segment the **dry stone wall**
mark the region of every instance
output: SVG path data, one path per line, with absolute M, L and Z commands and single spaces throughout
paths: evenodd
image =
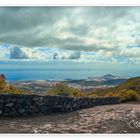
M 0 116 L 6 116 L 11 117 L 28 115 L 39 114 L 60 113 L 69 112 L 85 108 L 102 105 L 115 104 L 119 103 L 119 99 L 114 97 L 96 98 L 73 98 L 69 97 L 51 96 L 47 96 L 31 95 L 21 94 L 23 95 L 9 94 L 0 94 Z

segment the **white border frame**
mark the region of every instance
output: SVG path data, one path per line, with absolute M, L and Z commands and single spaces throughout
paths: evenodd
M 140 0 L 23 0 L 25 1 L 21 0 L 0 0 L 0 6 L 140 6 Z
M 26 6 L 140 6 L 140 0 L 23 0 L 25 1 L 19 0 L 0 0 L 0 7 L 5 6 Z M 109 134 L 81 134 L 83 135 L 77 134 L 73 135 L 69 134 L 67 134 L 67 138 L 64 134 L 54 135 L 50 134 L 46 134 L 42 136 L 48 136 L 48 138 L 53 139 L 57 139 L 64 140 L 68 139 L 71 140 L 79 138 L 81 140 L 85 140 L 88 136 L 88 139 L 92 139 L 93 140 L 93 137 L 90 136 L 96 136 L 97 138 L 111 140 L 112 140 L 113 137 L 113 140 L 120 138 L 119 139 L 123 138 L 125 136 L 127 136 L 127 140 L 132 139 L 132 136 L 134 136 L 134 134 L 129 134 L 123 135 L 125 134 L 120 134 L 116 136 L 115 134 L 111 134 L 111 138 Z M 24 138 L 29 139 L 33 138 L 35 140 L 39 138 L 46 140 L 46 137 L 42 137 L 41 138 L 42 134 L 25 134 L 27 135 L 21 134 L 0 134 L 1 137 L 5 139 L 16 140 L 24 140 Z M 140 134 L 137 134 L 135 138 L 135 140 L 138 140 Z M 32 137 L 33 136 L 35 137 Z M 74 137 L 75 136 L 77 137 Z M 79 137 L 80 136 L 82 137 Z

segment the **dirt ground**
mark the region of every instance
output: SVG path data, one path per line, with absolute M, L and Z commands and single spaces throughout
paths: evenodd
M 18 118 L 5 118 L 1 117 L 0 120 L 0 133 L 45 133 L 43 134 L 50 133 L 93 133 L 91 134 L 98 133 L 140 133 L 140 103 L 124 103 L 126 104 L 111 105 L 99 106 L 91 108 L 85 109 L 69 113 L 61 114 L 44 115 L 40 115 Z

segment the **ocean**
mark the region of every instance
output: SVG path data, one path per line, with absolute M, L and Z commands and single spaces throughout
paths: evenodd
M 139 76 L 140 74 L 139 66 L 132 65 L 128 65 L 126 66 L 123 64 L 112 64 L 96 63 L 78 62 L 70 61 L 72 62 L 66 61 L 56 61 L 40 62 L 32 61 L 34 62 L 22 61 L 14 61 L 10 62 L 0 62 L 0 73 L 1 73 L 5 74 L 7 81 L 26 80 L 56 80 L 75 79 L 86 79 L 89 77 L 93 77 L 102 76 L 106 74 L 111 74 L 117 76 L 123 76 L 132 77 Z

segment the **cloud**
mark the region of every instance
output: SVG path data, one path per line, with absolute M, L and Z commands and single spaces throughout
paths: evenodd
M 139 64 L 140 62 L 140 47 L 138 46 L 131 46 L 120 49 L 119 54 L 117 53 L 112 53 L 112 51 L 98 50 L 97 52 L 87 51 L 75 51 L 63 49 L 54 48 L 38 47 L 31 48 L 20 46 L 11 46 L 7 44 L 3 44 L 1 45 L 0 46 L 0 59 L 5 59 L 10 60 L 14 59 L 17 60 L 21 59 L 28 60 L 41 60 L 45 61 L 52 60 L 65 60 L 69 61 L 86 62 L 91 62 L 118 63 L 124 63 Z
M 22 47 L 12 47 L 10 50 L 10 58 L 13 59 L 41 59 L 41 54 L 37 51 L 36 50 L 24 47 L 20 48 Z
M 2 43 L 5 42 L 11 45 L 18 46 L 18 48 L 11 48 L 11 53 L 10 57 L 13 59 L 54 59 L 71 59 L 80 60 L 84 59 L 94 61 L 108 61 L 127 62 L 132 63 L 139 62 L 140 54 L 139 56 L 140 51 L 138 47 L 134 47 L 140 45 L 140 35 L 139 37 L 140 22 L 139 15 L 140 11 L 140 7 L 40 7 L 12 7 L 2 8 L 1 6 L 0 11 L 0 40 Z M 5 51 L 0 51 L 0 57 L 3 58 L 8 57 L 9 54 L 7 50 Z M 86 52 L 91 52 L 92 55 L 86 54 Z M 44 47 L 44 51 L 40 50 Z M 131 48 L 128 46 L 132 46 Z
M 140 12 L 140 8 L 138 7 L 78 7 L 46 7 L 40 8 L 36 7 L 32 8 L 31 7 L 27 8 L 13 8 L 0 8 L 0 28 L 1 32 L 0 37 L 1 41 L 13 44 L 30 47 L 40 47 L 38 46 L 48 47 L 52 48 L 53 47 L 68 49 L 86 51 L 92 51 L 102 49 L 107 50 L 109 47 L 115 49 L 121 45 L 126 45 L 133 42 L 130 41 L 133 40 L 131 35 L 138 32 L 139 24 L 139 15 L 136 13 Z
M 81 53 L 79 52 L 69 51 L 65 51 L 67 52 L 55 52 L 53 55 L 53 59 L 80 59 L 81 55 Z
M 38 48 L 34 48 L 30 49 L 32 48 L 23 47 L 13 46 L 15 47 L 11 47 L 10 52 L 10 59 L 38 59 L 42 60 L 41 59 L 45 60 L 50 59 L 80 59 L 81 55 L 81 53 L 79 52 L 65 50 L 55 49 Z
M 8 45 L 6 44 L 0 44 L 0 59 L 4 59 L 8 58 L 10 54 Z

